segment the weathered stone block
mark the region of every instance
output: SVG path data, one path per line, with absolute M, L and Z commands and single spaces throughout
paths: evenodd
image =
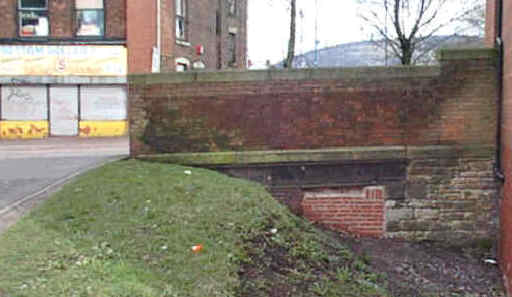
M 411 199 L 410 203 L 409 201 L 409 206 L 415 209 L 441 209 L 442 207 L 441 203 L 443 202 L 439 200 L 425 200 Z
M 410 220 L 414 218 L 414 210 L 412 209 L 404 208 L 401 208 L 397 209 L 386 209 L 386 220 L 389 224 L 393 222 L 397 222 L 403 220 Z
M 386 234 L 394 234 L 400 232 L 404 232 L 403 228 L 399 221 L 388 221 L 390 222 L 386 222 Z
M 427 231 L 440 231 L 450 229 L 445 226 L 444 226 L 432 221 L 423 221 L 416 220 L 412 221 L 404 221 L 400 223 L 401 230 L 404 231 L 412 231 L 416 232 Z
M 406 198 L 405 187 L 406 187 L 405 182 L 401 181 L 399 182 L 395 182 L 389 183 L 386 185 L 386 189 L 388 197 L 388 199 L 393 200 L 402 200 Z
M 438 220 L 440 217 L 440 210 L 438 209 L 418 209 L 414 210 L 414 218 L 417 220 L 423 221 L 428 220 Z
M 424 183 L 408 183 L 406 189 L 406 197 L 410 199 L 425 199 L 428 197 L 429 189 L 429 185 Z

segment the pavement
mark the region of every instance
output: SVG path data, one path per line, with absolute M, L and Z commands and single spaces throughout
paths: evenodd
M 107 163 L 127 157 L 129 152 L 129 142 L 127 137 L 105 138 L 90 138 L 52 137 L 47 139 L 37 140 L 0 140 L 0 233 L 5 230 L 20 217 L 63 185 L 82 173 Z

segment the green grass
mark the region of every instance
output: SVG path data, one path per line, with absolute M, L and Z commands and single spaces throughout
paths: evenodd
M 227 177 L 208 170 L 134 161 L 122 161 L 91 171 L 65 187 L 0 237 L 0 297 L 50 296 L 185 297 L 271 296 L 269 289 L 279 283 L 279 279 L 300 289 L 294 296 L 383 296 L 383 291 L 376 284 L 376 276 L 365 271 L 365 265 L 342 246 L 332 242 L 301 219 L 290 214 L 287 209 L 275 201 L 260 185 Z M 272 264 L 265 260 L 277 256 L 282 257 L 285 264 L 282 272 L 267 275 L 266 271 L 272 271 Z M 198 244 L 205 248 L 199 253 L 192 252 L 191 247 Z M 253 278 L 244 275 L 244 268 L 257 272 Z

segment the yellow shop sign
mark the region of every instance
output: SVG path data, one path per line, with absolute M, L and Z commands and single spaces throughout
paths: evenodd
M 0 75 L 77 75 L 86 76 L 90 75 L 99 76 L 121 76 L 127 74 L 127 52 L 125 47 L 121 46 L 43 46 L 31 45 L 29 46 L 0 46 Z

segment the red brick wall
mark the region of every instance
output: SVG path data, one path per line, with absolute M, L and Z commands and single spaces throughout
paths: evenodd
M 175 58 L 186 58 L 192 63 L 200 60 L 206 65 L 206 69 L 218 69 L 219 55 L 227 52 L 226 48 L 228 44 L 227 39 L 229 27 L 237 28 L 238 32 L 237 37 L 237 60 L 241 62 L 236 64 L 236 68 L 245 68 L 247 39 L 246 36 L 247 5 L 246 0 L 241 0 L 237 1 L 240 13 L 235 16 L 229 16 L 227 12 L 227 7 L 224 0 L 188 0 L 187 19 L 187 27 L 188 33 L 185 42 L 176 42 L 175 37 L 175 25 L 174 16 L 175 12 L 174 1 L 168 0 L 163 0 L 162 7 L 162 71 L 175 71 Z M 216 16 L 218 10 L 222 20 L 221 35 L 217 35 L 217 26 Z M 230 68 L 226 59 L 223 55 L 221 58 L 221 68 Z M 196 52 L 196 46 L 201 45 L 204 47 L 204 54 L 199 56 Z
M 245 68 L 247 39 L 246 33 L 247 5 L 246 0 L 238 0 L 238 14 L 234 16 L 228 16 L 225 0 L 188 0 L 188 14 L 187 21 L 188 37 L 185 44 L 177 44 L 175 38 L 175 15 L 174 0 L 161 0 L 161 65 L 162 71 L 175 71 L 175 58 L 182 57 L 186 58 L 192 63 L 200 60 L 205 64 L 207 69 L 218 69 L 219 60 L 222 68 L 232 68 L 228 63 L 226 56 L 227 38 L 230 28 L 236 28 L 237 34 L 237 64 L 232 66 L 236 68 Z M 128 44 L 129 52 L 128 64 L 130 73 L 151 73 L 152 57 L 152 49 L 156 44 L 156 1 L 124 0 L 107 0 L 105 4 L 105 38 L 122 41 L 126 39 Z M 49 0 L 50 32 L 50 42 L 72 41 L 76 39 L 74 35 L 75 29 L 75 20 L 74 1 Z M 17 0 L 1 0 L 0 5 L 0 39 L 5 38 L 4 43 L 14 44 L 18 43 L 17 20 Z M 217 35 L 217 25 L 216 16 L 218 10 L 222 19 L 221 35 Z M 196 50 L 196 45 L 202 45 L 205 51 L 203 55 L 197 55 Z M 48 43 L 44 39 L 35 43 Z
M 50 33 L 52 37 L 61 38 L 69 38 L 73 37 L 75 28 L 74 21 L 74 15 L 73 13 L 74 5 L 72 1 L 60 1 L 55 0 L 51 1 L 48 1 L 49 8 L 50 28 Z
M 471 145 L 467 146 L 373 147 L 353 147 L 341 150 L 246 152 L 211 154 L 175 154 L 143 157 L 151 160 L 197 166 L 206 166 L 233 177 L 247 179 L 264 185 L 277 200 L 286 205 L 294 213 L 336 230 L 368 236 L 381 236 L 419 240 L 439 241 L 456 246 L 467 245 L 472 246 L 480 240 L 493 241 L 497 238 L 498 228 L 497 186 L 493 169 L 495 151 L 493 146 Z M 363 189 L 378 190 L 374 195 L 367 196 Z
M 502 190 L 503 196 L 501 203 L 501 215 L 500 217 L 502 230 L 501 235 L 501 246 L 500 251 L 502 263 L 502 269 L 505 275 L 506 284 L 510 294 L 512 297 L 512 145 L 510 141 L 512 137 L 512 19 L 512 2 L 508 1 L 503 1 L 504 6 L 503 25 L 503 39 L 505 51 L 504 64 L 504 93 L 502 131 L 503 135 L 502 140 L 502 164 L 506 178 L 505 183 Z
M 127 8 L 127 18 L 129 21 L 127 24 L 127 36 L 128 58 L 128 73 L 150 73 L 152 68 L 152 50 L 157 41 L 156 22 L 156 5 L 155 1 L 127 0 L 126 6 Z
M 384 235 L 385 227 L 384 209 L 385 205 L 384 188 L 380 187 L 367 187 L 363 188 L 344 189 L 343 191 L 334 189 L 318 190 L 311 192 L 306 192 L 302 204 L 304 217 L 313 222 L 320 223 L 332 229 L 367 236 L 375 236 L 379 237 Z
M 496 15 L 497 1 L 501 1 L 499 0 L 487 0 L 486 5 L 486 13 L 485 36 L 485 44 L 490 47 L 494 47 L 496 37 L 497 33 L 497 20 Z
M 187 44 L 176 43 L 175 36 L 175 22 L 173 21 L 170 27 L 165 26 L 168 30 L 164 32 L 164 36 L 169 36 L 172 43 L 174 40 L 174 51 L 165 51 L 167 56 L 164 65 L 165 69 L 173 71 L 175 68 L 175 59 L 181 57 L 187 58 L 192 63 L 199 60 L 203 61 L 208 69 L 215 69 L 216 53 L 216 36 L 215 29 L 217 0 L 209 0 L 191 1 L 187 1 L 188 6 L 187 11 L 187 38 L 183 41 Z M 202 56 L 196 54 L 195 46 L 203 44 L 205 52 Z M 174 20 L 175 9 L 173 4 L 172 9 L 168 11 L 169 15 L 168 19 Z
M 126 12 L 127 0 L 108 0 L 104 1 L 105 5 L 105 16 L 106 20 L 105 29 L 106 37 L 111 38 L 119 38 L 123 39 L 126 38 L 126 33 L 127 19 Z M 145 1 L 139 1 L 142 2 L 147 2 Z
M 129 77 L 129 109 L 132 156 L 160 153 L 188 153 L 178 155 L 205 161 L 202 154 L 190 154 L 198 152 L 232 152 L 207 155 L 233 166 L 227 173 L 238 171 L 237 176 L 252 179 L 268 186 L 277 199 L 289 205 L 294 212 L 341 229 L 368 235 L 382 235 L 415 239 L 439 240 L 456 244 L 470 240 L 496 238 L 496 187 L 492 167 L 495 158 L 497 77 L 496 72 L 496 51 L 491 49 L 441 51 L 441 67 L 413 67 L 283 70 L 227 72 L 172 73 Z M 384 186 L 383 202 L 380 195 L 367 209 L 360 206 L 368 201 L 364 195 L 344 196 L 345 190 L 355 186 Z M 336 203 L 312 199 L 303 192 L 315 192 L 319 189 L 336 189 L 340 195 L 333 198 Z M 251 153 L 260 158 L 252 164 L 244 164 L 247 151 L 285 150 L 277 152 Z M 329 159 L 333 149 L 348 148 L 342 151 L 351 156 L 340 160 Z M 368 150 L 369 145 L 390 153 L 397 149 L 404 151 L 395 157 Z M 322 159 L 309 159 L 308 151 L 287 151 L 305 149 L 321 151 Z M 357 204 L 363 212 L 353 215 L 342 213 Z M 286 156 L 308 155 L 298 159 L 278 159 L 281 154 Z M 363 164 L 360 157 L 368 154 L 368 162 Z M 316 162 L 330 167 L 315 167 Z M 157 159 L 173 158 L 170 154 Z M 383 166 L 372 167 L 374 162 Z
M 62 40 L 74 38 L 75 27 L 74 18 L 75 20 L 74 1 L 68 0 L 49 0 L 48 10 L 50 21 L 50 37 Z M 126 34 L 126 0 L 109 0 L 105 2 L 105 38 L 111 38 L 124 39 Z M 18 38 L 17 25 L 18 20 L 17 13 L 17 4 L 18 0 L 2 0 L 0 3 L 0 29 L 0 38 L 8 38 L 12 39 Z
M 221 35 L 219 36 L 218 41 L 222 45 L 220 48 L 220 61 L 221 69 L 235 68 L 242 69 L 246 68 L 247 38 L 247 28 L 246 23 L 247 17 L 247 0 L 237 0 L 237 13 L 234 15 L 229 15 L 225 0 L 223 6 L 220 10 L 222 14 Z M 228 50 L 230 32 L 234 32 L 236 36 L 236 63 L 233 65 L 230 64 L 232 58 Z
M 175 58 L 173 54 L 175 50 L 176 45 L 175 38 L 175 10 L 174 6 L 175 0 L 162 0 L 161 5 L 161 11 L 162 15 L 161 22 L 162 37 L 161 54 L 161 67 L 162 71 L 175 71 Z
M 307 74 L 308 70 L 292 72 L 269 72 L 268 76 L 282 76 L 287 79 L 265 79 L 266 72 L 233 73 L 232 77 L 225 73 L 205 73 L 190 75 L 168 74 L 175 82 L 156 82 L 145 85 L 131 84 L 131 95 L 133 147 L 132 154 L 152 152 L 195 152 L 245 150 L 312 149 L 348 146 L 485 144 L 494 145 L 496 126 L 496 80 L 494 59 L 484 58 L 473 58 L 466 60 L 450 60 L 443 64 L 441 75 L 425 76 L 432 68 L 401 68 L 363 69 L 353 70 L 357 75 L 356 79 L 328 70 L 317 70 L 327 79 L 292 79 Z M 145 95 L 139 100 L 135 94 L 140 92 Z M 251 75 L 261 79 L 250 80 Z M 154 76 L 157 81 L 167 80 Z M 242 82 L 244 74 L 249 79 Z
M 2 28 L 0 31 L 0 38 L 12 38 L 17 36 L 17 18 L 16 14 L 17 8 L 17 0 L 2 0 L 0 3 L 0 28 Z

